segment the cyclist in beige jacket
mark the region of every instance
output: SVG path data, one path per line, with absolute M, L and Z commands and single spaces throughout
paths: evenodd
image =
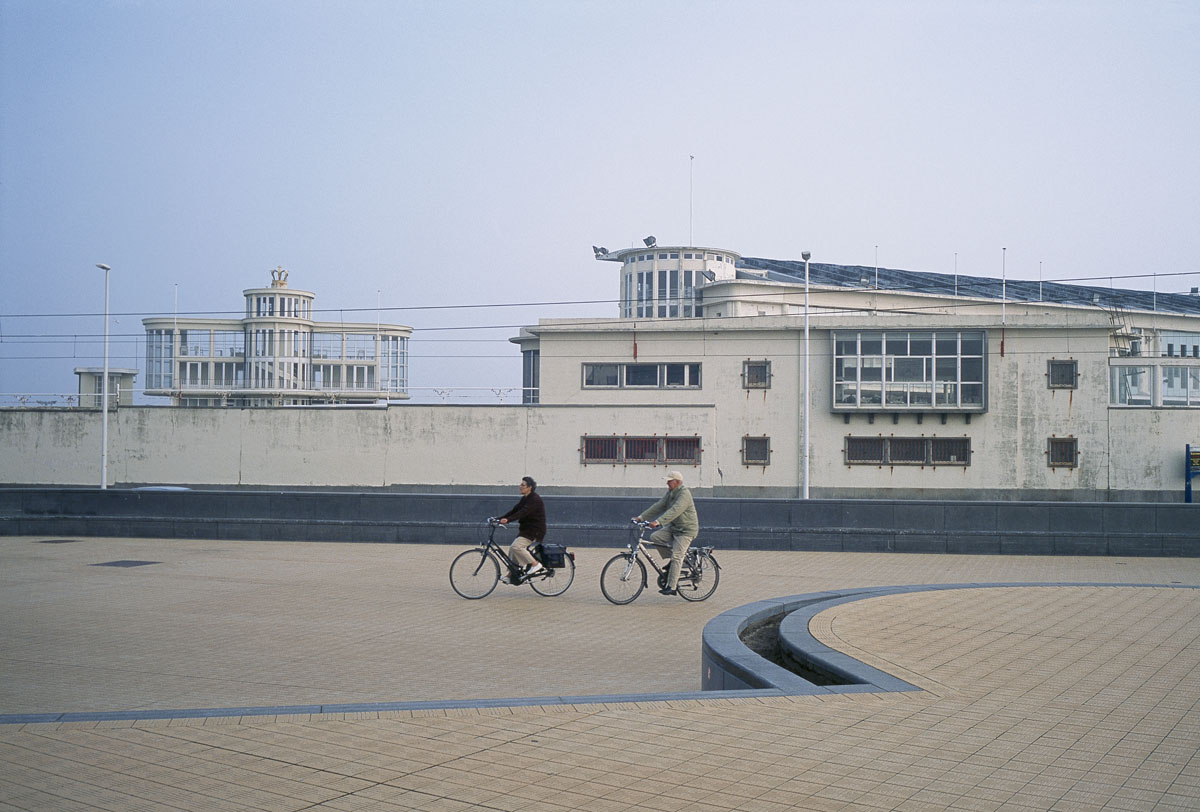
M 668 491 L 662 498 L 634 520 L 649 520 L 651 527 L 661 527 L 651 535 L 650 540 L 660 545 L 669 546 L 669 552 L 665 546 L 654 546 L 662 558 L 671 560 L 667 584 L 660 592 L 665 595 L 675 595 L 683 559 L 690 545 L 698 534 L 699 529 L 698 518 L 691 493 L 683 483 L 683 475 L 677 471 L 670 471 L 666 477 Z

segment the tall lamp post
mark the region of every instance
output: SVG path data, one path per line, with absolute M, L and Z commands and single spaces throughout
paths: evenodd
M 107 489 L 108 403 L 109 365 L 109 278 L 110 266 L 101 263 L 95 266 L 105 272 L 104 326 L 104 355 L 102 389 L 102 444 L 100 489 Z
M 802 498 L 807 500 L 809 496 L 809 457 L 810 435 L 809 427 L 810 395 L 809 304 L 809 261 L 811 256 L 810 252 L 806 251 L 801 253 L 805 264 L 804 319 L 804 382 L 802 430 L 803 435 L 802 458 Z

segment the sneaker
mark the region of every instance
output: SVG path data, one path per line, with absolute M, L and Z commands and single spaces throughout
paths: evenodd
M 535 562 L 526 570 L 525 577 L 527 578 L 545 571 L 545 567 L 541 563 Z
M 512 582 L 508 574 L 504 574 L 500 576 L 500 582 L 504 584 L 511 584 Z
M 663 587 L 660 591 L 661 594 L 669 596 L 673 596 L 678 594 L 676 589 L 671 589 L 667 587 Z

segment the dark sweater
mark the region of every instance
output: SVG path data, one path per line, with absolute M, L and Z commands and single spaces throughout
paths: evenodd
M 519 535 L 532 541 L 539 542 L 543 540 L 547 532 L 546 514 L 542 498 L 535 492 L 531 492 L 525 496 L 507 513 L 499 518 L 519 521 Z

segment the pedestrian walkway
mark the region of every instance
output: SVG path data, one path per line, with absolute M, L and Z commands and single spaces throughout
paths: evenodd
M 811 627 L 821 641 L 920 687 L 917 692 L 804 697 L 607 702 L 395 711 L 246 714 L 0 725 L 0 809 L 215 810 L 675 810 L 1198 809 L 1200 799 L 1200 590 L 1089 586 L 998 588 L 909 593 L 844 604 L 817 615 Z M 465 601 L 452 593 L 445 573 L 457 548 L 439 546 L 0 538 L 0 714 L 266 707 L 696 691 L 700 682 L 700 634 L 707 621 L 724 610 L 767 597 L 876 585 L 997 582 L 1200 583 L 1200 560 L 717 551 L 725 571 L 714 598 L 695 605 L 649 593 L 625 608 L 608 605 L 597 588 L 600 568 L 612 550 L 577 549 L 577 582 L 561 598 L 541 598 L 527 588 L 502 587 L 483 601 Z

